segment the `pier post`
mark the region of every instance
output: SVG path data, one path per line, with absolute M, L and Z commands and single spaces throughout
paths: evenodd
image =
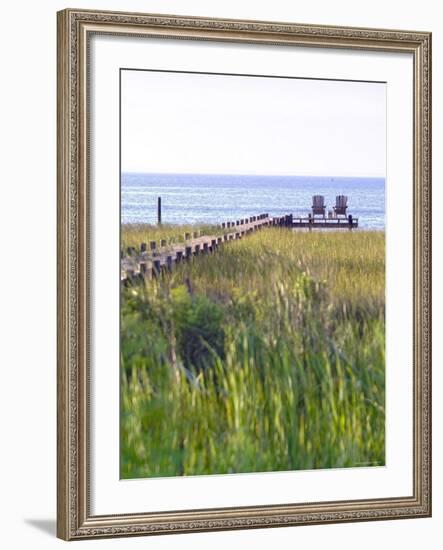
M 158 225 L 161 225 L 162 221 L 161 204 L 161 197 L 158 197 L 157 210 Z
M 153 275 L 156 276 L 160 274 L 161 268 L 161 264 L 160 260 L 154 260 L 153 263 Z

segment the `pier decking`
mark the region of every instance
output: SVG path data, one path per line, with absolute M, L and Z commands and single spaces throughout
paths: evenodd
M 351 230 L 358 227 L 358 219 L 351 216 L 344 218 L 330 218 L 296 217 L 291 214 L 278 217 L 269 217 L 268 213 L 259 215 L 220 224 L 220 233 L 212 235 L 202 235 L 186 233 L 182 243 L 172 243 L 165 240 L 155 241 L 149 243 L 141 243 L 138 249 L 131 247 L 121 253 L 121 281 L 125 284 L 137 278 L 150 278 L 159 274 L 163 271 L 169 271 L 177 264 L 196 256 L 214 253 L 219 247 L 233 240 L 241 239 L 266 226 L 270 227 L 301 228 L 308 230 L 317 229 L 346 229 Z
M 141 276 L 150 278 L 164 271 L 170 271 L 174 265 L 193 257 L 212 253 L 225 243 L 235 240 L 239 240 L 263 227 L 275 224 L 268 213 L 257 215 L 230 222 L 223 222 L 220 227 L 224 231 L 214 235 L 191 236 L 191 233 L 186 234 L 184 242 L 176 244 L 168 244 L 166 240 L 149 242 L 149 252 L 147 243 L 141 243 L 139 250 L 132 247 L 126 250 L 122 255 L 120 264 L 121 268 L 121 282 L 127 282 Z

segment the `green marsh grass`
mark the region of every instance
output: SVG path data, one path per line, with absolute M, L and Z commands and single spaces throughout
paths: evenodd
M 199 236 L 210 235 L 215 234 L 219 235 L 229 231 L 221 229 L 218 225 L 201 225 L 197 226 L 188 224 L 189 225 L 162 224 L 161 226 L 148 224 L 126 224 L 122 226 L 121 239 L 121 246 L 123 251 L 129 247 L 133 247 L 139 250 L 141 242 L 148 243 L 151 241 L 158 241 L 165 238 L 170 244 L 171 240 L 175 243 L 183 243 L 185 233 L 192 233 L 198 230 Z
M 169 274 L 123 290 L 121 316 L 121 476 L 125 478 L 235 473 L 360 466 L 384 464 L 385 280 L 385 245 L 383 232 L 295 232 L 270 227 L 241 240 L 228 243 L 215 254 L 196 258 L 180 265 Z

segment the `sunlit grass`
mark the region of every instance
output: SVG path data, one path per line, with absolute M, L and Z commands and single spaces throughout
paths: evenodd
M 169 275 L 124 290 L 122 297 L 121 341 L 122 389 L 121 433 L 122 449 L 122 477 L 166 476 L 340 467 L 384 463 L 384 310 L 385 268 L 384 233 L 357 231 L 303 233 L 273 228 L 262 230 L 243 240 L 231 242 L 215 254 L 183 263 Z M 178 230 L 177 226 L 147 229 L 142 237 L 149 242 Z

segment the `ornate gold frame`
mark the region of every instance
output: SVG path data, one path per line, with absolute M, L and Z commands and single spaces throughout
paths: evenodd
M 431 516 L 431 171 L 431 33 L 323 26 L 241 20 L 228 20 L 181 16 L 135 14 L 68 9 L 58 13 L 58 399 L 58 505 L 57 512 L 58 536 L 66 540 L 99 537 L 176 533 L 402 518 Z M 414 427 L 413 496 L 402 498 L 214 509 L 104 516 L 92 516 L 89 511 L 88 494 L 88 430 L 87 401 L 88 357 L 88 273 L 87 250 L 88 226 L 87 109 L 87 37 L 96 32 L 103 33 L 190 39 L 359 49 L 412 53 L 414 61 L 414 297 Z

